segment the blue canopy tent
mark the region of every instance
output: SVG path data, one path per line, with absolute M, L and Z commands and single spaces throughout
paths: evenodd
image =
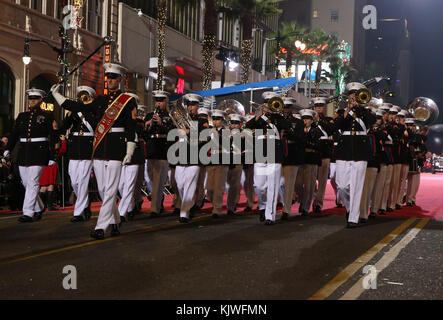
M 257 103 L 263 103 L 263 99 L 261 97 L 262 92 L 271 90 L 279 93 L 288 91 L 297 83 L 297 79 L 294 77 L 291 78 L 279 79 L 245 84 L 227 87 L 208 90 L 193 92 L 205 98 L 210 97 L 215 97 L 215 102 L 216 104 L 226 99 L 235 99 L 244 105 L 247 112 L 250 112 L 250 108 L 249 101 L 253 101 Z M 181 95 L 171 96 L 171 102 L 181 97 Z

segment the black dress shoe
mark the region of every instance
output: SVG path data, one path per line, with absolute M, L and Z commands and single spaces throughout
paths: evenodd
M 376 217 L 376 213 L 375 212 L 371 212 L 369 216 L 370 219 L 375 219 Z
M 228 216 L 235 216 L 235 214 L 232 210 L 228 210 L 227 213 Z
M 392 212 L 395 210 L 391 208 L 387 208 L 386 211 L 387 212 Z
M 275 224 L 275 222 L 271 220 L 270 221 L 269 219 L 265 221 L 265 225 L 270 226 Z
M 382 215 L 386 215 L 386 211 L 382 209 L 381 208 L 378 212 L 378 214 Z
M 111 224 L 111 237 L 119 236 L 120 235 L 119 226 L 116 224 Z
M 283 207 L 283 203 L 279 202 L 277 204 L 277 208 L 282 208 Z
M 34 220 L 34 219 L 26 215 L 23 215 L 19 217 L 18 220 L 18 221 L 22 223 L 33 222 Z
M 260 222 L 264 222 L 265 220 L 265 210 L 260 210 L 260 215 L 259 220 Z
M 175 208 L 172 213 L 172 215 L 179 215 L 181 210 L 179 208 Z
M 301 216 L 304 217 L 305 217 L 309 216 L 309 212 L 305 210 L 302 210 L 301 212 Z
M 288 220 L 288 215 L 289 217 L 288 213 L 284 212 L 283 213 L 281 219 L 282 220 Z
M 123 222 L 127 222 L 127 220 L 125 216 L 120 216 L 120 218 L 121 224 Z
M 83 212 L 85 220 L 87 221 L 90 220 L 90 219 L 92 215 L 92 213 L 89 207 L 87 207 Z
M 346 212 L 346 221 L 350 220 L 349 219 L 349 217 L 350 213 L 348 212 Z
M 212 213 L 212 218 L 216 219 L 217 217 L 218 219 L 219 215 L 215 213 L 213 215 Z
M 245 206 L 244 212 L 248 212 L 252 211 L 252 208 L 248 206 L 246 208 Z
M 358 227 L 358 224 L 357 223 L 349 222 L 347 224 L 347 228 L 354 228 Z
M 320 206 L 319 205 L 315 205 L 317 206 L 314 206 L 313 211 L 315 213 L 321 213 L 322 210 Z
M 413 206 L 412 203 L 408 202 L 406 205 L 406 206 L 411 207 Z
M 96 229 L 98 230 L 93 230 L 90 235 L 93 239 L 94 238 L 98 240 L 100 240 L 104 239 L 104 230 L 100 229 Z
M 404 195 L 402 201 L 402 203 L 406 203 L 406 195 Z
M 415 205 L 415 201 L 412 201 L 412 205 Z
M 395 206 L 396 211 L 397 210 L 401 210 L 402 208 L 402 206 L 397 204 Z
M 180 223 L 188 223 L 189 221 L 189 219 L 185 217 L 180 217 L 179 220 Z
M 74 216 L 70 221 L 74 223 L 81 222 L 85 221 L 86 220 L 82 217 L 84 216 L 79 215 L 81 216 Z
M 135 216 L 136 211 L 134 210 L 130 212 L 128 212 L 128 220 L 133 220 Z
M 156 212 L 152 212 L 150 213 L 151 217 L 157 217 L 160 215 Z
M 37 212 L 35 213 L 34 214 L 34 218 L 33 216 L 34 221 L 38 221 L 41 220 L 42 216 L 42 212 Z
M 360 218 L 359 221 L 359 223 L 367 223 L 368 219 Z

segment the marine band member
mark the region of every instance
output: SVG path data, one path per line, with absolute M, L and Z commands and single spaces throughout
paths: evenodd
M 42 90 L 33 88 L 25 91 L 28 97 L 28 111 L 21 112 L 16 119 L 4 153 L 6 159 L 9 155 L 11 150 L 13 150 L 17 142 L 20 142 L 20 147 L 18 155 L 18 164 L 21 179 L 26 191 L 23 206 L 23 215 L 17 220 L 20 222 L 31 222 L 40 220 L 46 208 L 39 196 L 39 180 L 45 166 L 50 166 L 55 164 L 54 142 L 55 134 L 53 127 L 55 123 L 52 113 L 46 112 L 40 108 L 43 98 L 47 94 Z
M 120 219 L 116 201 L 122 166 L 129 164 L 136 148 L 136 134 L 135 130 L 136 126 L 137 106 L 135 99 L 119 90 L 126 69 L 118 64 L 104 64 L 104 67 L 109 91 L 108 95 L 99 96 L 90 104 L 86 105 L 80 102 L 69 100 L 58 92 L 58 86 L 54 86 L 51 90 L 56 102 L 65 109 L 75 112 L 85 111 L 93 113 L 96 119 L 93 149 L 93 164 L 99 190 L 103 196 L 97 224 L 90 236 L 96 239 L 103 239 L 106 229 L 111 225 L 111 236 L 118 236 L 120 233 L 119 229 Z

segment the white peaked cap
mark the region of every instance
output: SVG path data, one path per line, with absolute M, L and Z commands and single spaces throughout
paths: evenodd
M 229 120 L 232 121 L 241 121 L 239 122 L 243 121 L 243 117 L 241 115 L 237 114 L 230 114 L 229 116 Z
M 302 109 L 304 110 L 300 110 L 299 112 L 302 118 L 305 117 L 309 117 L 314 118 L 315 114 L 315 111 L 311 109 Z
M 405 118 L 409 116 L 409 114 L 406 110 L 402 110 L 396 115 L 401 116 L 405 117 Z
M 415 118 L 406 118 L 405 122 L 406 124 L 410 124 L 415 125 Z
M 314 97 L 316 98 L 312 98 L 311 103 L 311 104 L 315 106 L 316 105 L 326 105 L 327 103 L 327 99 L 324 97 Z
M 198 115 L 204 115 L 209 116 L 210 114 L 210 110 L 206 108 L 202 107 L 198 109 Z
M 134 98 L 135 99 L 137 104 L 138 104 L 140 100 L 138 96 L 139 95 L 137 95 L 133 93 L 127 93 L 129 92 L 125 93 L 126 94 Z
M 33 88 L 26 90 L 26 94 L 29 96 L 40 96 L 42 99 L 46 94 L 46 92 L 42 90 L 34 88 Z
M 212 117 L 220 117 L 224 118 L 226 114 L 227 113 L 221 110 L 216 109 L 212 111 Z
M 379 110 L 376 112 L 376 116 L 383 117 L 383 116 L 385 112 L 383 110 Z
M 76 94 L 79 94 L 81 92 L 86 92 L 88 93 L 90 97 L 94 98 L 98 95 L 96 95 L 96 91 L 91 87 L 87 86 L 78 86 L 76 90 Z
M 294 114 L 293 113 L 294 118 L 301 120 L 301 115 L 298 113 Z
M 399 112 L 402 110 L 399 106 L 393 105 L 392 107 L 396 109 L 398 113 Z
M 368 88 L 364 85 L 358 82 L 350 82 L 352 83 L 348 83 L 346 87 L 346 92 L 348 93 L 352 91 L 357 91 L 362 89 L 366 89 Z
M 382 103 L 379 107 L 379 109 L 383 110 L 388 111 L 393 107 L 393 105 L 389 103 Z
M 169 95 L 169 93 L 165 91 L 161 90 L 157 90 L 153 91 L 154 98 L 167 98 Z
M 288 106 L 295 105 L 296 101 L 296 99 L 291 97 L 286 97 L 282 99 L 284 100 L 283 101 L 285 105 L 290 105 Z
M 203 97 L 197 94 L 187 94 L 183 96 L 184 99 L 189 102 L 197 102 L 199 103 L 203 101 Z
M 398 112 L 397 108 L 393 107 L 389 110 L 389 113 L 393 114 L 397 114 Z
M 112 63 L 108 63 L 103 65 L 104 71 L 106 73 L 111 73 L 118 74 L 122 76 L 127 72 L 127 69 L 124 67 L 118 64 Z
M 267 92 L 263 92 L 262 97 L 262 98 L 266 100 L 270 99 L 274 97 L 278 97 L 279 95 L 278 93 L 271 91 L 265 91 Z

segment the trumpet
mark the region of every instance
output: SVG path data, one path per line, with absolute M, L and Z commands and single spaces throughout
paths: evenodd
M 281 114 L 283 112 L 284 104 L 283 99 L 279 97 L 274 97 L 270 99 L 269 100 L 266 106 L 266 104 L 261 104 L 250 101 L 250 104 L 256 106 L 259 110 L 264 108 L 267 107 L 273 113 L 277 113 Z
M 93 99 L 87 91 L 82 91 L 77 95 L 77 99 L 81 102 L 85 104 L 90 103 Z

